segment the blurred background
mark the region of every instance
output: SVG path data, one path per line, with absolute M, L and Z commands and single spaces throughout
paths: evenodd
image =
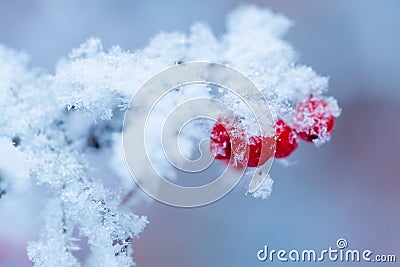
M 330 90 L 328 94 L 336 97 L 344 111 L 339 118 L 330 143 L 318 148 L 302 143 L 290 160 L 294 165 L 287 167 L 275 162 L 271 174 L 276 183 L 270 200 L 263 201 L 244 196 L 243 186 L 212 205 L 193 209 L 174 208 L 155 202 L 137 207 L 134 212 L 149 216 L 150 224 L 135 242 L 135 259 L 139 266 L 162 266 L 166 267 L 259 266 L 267 265 L 280 266 L 280 262 L 260 263 L 255 254 L 266 245 L 273 249 L 323 249 L 335 246 L 337 238 L 346 238 L 351 249 L 370 249 L 377 253 L 395 254 L 400 262 L 400 123 L 400 51 L 400 2 L 396 0 L 379 1 L 347 0 L 326 1 L 310 0 L 300 1 L 249 1 L 282 14 L 296 22 L 286 38 L 299 53 L 301 62 L 314 68 L 319 74 L 330 77 Z M 145 46 L 149 39 L 160 31 L 187 31 L 194 22 L 201 21 L 208 23 L 217 35 L 224 32 L 225 18 L 229 11 L 246 2 L 234 0 L 173 1 L 97 0 L 81 1 L 77 0 L 63 1 L 40 0 L 36 1 L 0 1 L 0 42 L 10 47 L 27 52 L 31 57 L 31 66 L 38 66 L 53 73 L 56 61 L 89 37 L 94 36 L 102 39 L 106 48 L 116 44 L 127 50 L 134 50 Z M 34 240 L 37 236 L 11 237 L 5 234 L 8 229 L 0 229 L 0 266 L 32 266 L 26 255 L 26 240 Z M 348 263 L 324 262 L 324 266 L 353 265 Z M 388 263 L 379 265 L 396 266 Z

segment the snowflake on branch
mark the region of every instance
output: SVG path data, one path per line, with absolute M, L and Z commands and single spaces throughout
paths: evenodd
M 297 146 L 300 139 L 320 145 L 328 141 L 336 119 L 341 114 L 335 98 L 323 96 L 328 87 L 328 79 L 317 75 L 311 68 L 297 63 L 297 57 L 292 47 L 282 38 L 292 24 L 286 17 L 252 6 L 240 7 L 228 16 L 227 32 L 221 36 L 215 36 L 207 25 L 199 23 L 194 25 L 188 34 L 178 32 L 161 33 L 154 37 L 146 47 L 135 52 L 125 51 L 117 46 L 105 51 L 100 40 L 91 38 L 58 63 L 54 74 L 27 67 L 28 59 L 26 55 L 0 45 L 0 202 L 12 201 L 9 195 L 18 195 L 34 186 L 45 188 L 48 203 L 43 213 L 44 225 L 38 241 L 28 243 L 28 256 L 36 266 L 134 266 L 131 242 L 143 231 L 148 222 L 146 217 L 133 214 L 126 204 L 136 188 L 125 165 L 120 142 L 124 113 L 137 89 L 150 77 L 171 66 L 190 61 L 208 61 L 224 63 L 240 71 L 259 87 L 270 106 L 276 125 L 274 158 L 287 158 Z M 211 150 L 216 159 L 224 160 L 235 153 L 235 144 L 229 139 L 229 124 L 235 120 L 228 121 L 221 120 L 211 127 L 200 124 L 187 131 L 181 138 L 183 154 L 193 155 L 193 138 L 205 129 L 212 141 Z M 193 96 L 219 98 L 239 113 L 246 114 L 246 110 L 230 94 L 218 94 L 206 87 L 206 90 L 177 90 L 164 102 L 165 108 L 155 109 L 155 116 L 161 115 L 173 108 L 181 101 Z M 115 174 L 121 177 L 121 191 L 107 188 L 93 170 L 95 166 L 88 159 L 90 153 L 99 153 L 104 148 L 110 148 L 113 153 L 107 159 Z M 259 145 L 267 142 L 261 134 L 253 131 L 250 120 L 246 122 L 252 135 L 248 140 L 250 159 L 246 166 L 253 167 L 265 163 L 260 157 Z M 174 178 L 174 168 L 160 159 L 164 156 L 158 142 L 153 142 L 148 148 L 160 171 Z M 269 177 L 252 196 L 266 199 L 271 193 L 273 181 Z M 80 249 L 78 241 L 85 239 L 92 253 L 84 262 L 76 257 L 74 251 Z

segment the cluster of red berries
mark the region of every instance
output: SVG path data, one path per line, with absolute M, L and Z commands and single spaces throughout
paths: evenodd
M 277 158 L 284 158 L 289 156 L 298 146 L 297 138 L 310 142 L 328 138 L 330 133 L 333 129 L 335 123 L 335 119 L 325 99 L 312 97 L 298 103 L 293 117 L 290 122 L 290 126 L 280 119 L 275 124 L 275 137 L 257 136 L 252 136 L 247 139 L 245 131 L 236 127 L 235 124 L 223 119 L 218 120 L 211 131 L 211 137 L 210 150 L 214 155 L 215 159 L 224 160 L 228 160 L 233 156 L 233 165 L 239 168 L 246 167 L 255 167 L 260 166 L 267 162 L 273 155 Z M 246 164 L 246 155 L 248 155 Z

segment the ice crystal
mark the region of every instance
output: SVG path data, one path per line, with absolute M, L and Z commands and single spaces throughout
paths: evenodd
M 272 187 L 274 182 L 270 176 L 268 176 L 258 189 L 253 193 L 252 194 L 253 197 L 262 199 L 266 199 L 271 195 L 272 191 Z

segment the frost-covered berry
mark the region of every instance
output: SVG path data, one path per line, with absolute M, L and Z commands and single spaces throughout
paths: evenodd
M 239 168 L 243 168 L 247 164 L 243 164 L 247 150 L 248 141 L 247 140 L 247 134 L 244 128 L 241 126 L 239 117 L 228 118 L 223 117 L 218 119 L 211 132 L 210 139 L 211 139 L 210 146 L 210 150 L 216 159 L 226 160 L 230 160 L 232 155 L 232 166 Z
M 215 159 L 229 159 L 231 155 L 231 147 L 230 136 L 222 122 L 218 121 L 214 126 L 211 132 L 210 138 L 211 138 L 210 146 L 210 150 L 213 155 L 214 155 Z
M 272 157 L 273 157 L 275 145 L 274 144 L 274 138 L 272 137 L 258 136 L 251 136 L 249 139 L 249 156 L 247 164 L 248 167 L 255 167 L 260 166 L 264 164 Z
M 214 126 L 211 132 L 211 137 L 210 150 L 216 159 L 224 160 L 228 163 L 232 153 L 232 165 L 237 168 L 250 167 L 256 167 L 264 164 L 273 156 L 274 150 L 274 137 L 256 136 L 252 136 L 248 138 L 245 130 L 239 127 L 233 122 L 226 120 L 222 121 L 221 118 Z M 248 159 L 246 164 L 246 157 L 248 151 Z
M 306 100 L 298 103 L 292 123 L 295 130 L 299 138 L 303 139 L 305 141 L 310 142 L 318 140 L 323 141 L 327 139 L 330 133 L 333 129 L 335 123 L 335 119 L 330 108 L 328 104 L 324 99 L 311 96 Z
M 295 133 L 293 129 L 287 125 L 285 123 L 283 120 L 278 120 L 276 123 L 275 129 L 276 143 L 276 147 L 275 158 L 283 158 L 287 157 L 298 147 L 297 138 Z

